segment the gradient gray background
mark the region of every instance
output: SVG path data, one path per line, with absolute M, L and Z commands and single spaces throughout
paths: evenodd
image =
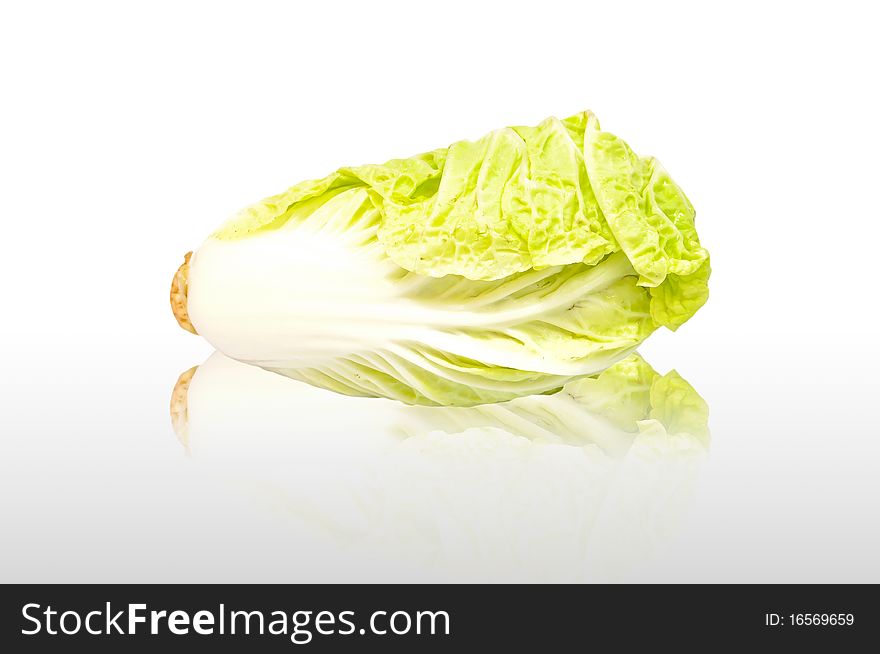
M 253 2 L 234 10 L 211 3 L 150 3 L 139 8 L 108 3 L 33 3 L 0 9 L 0 52 L 5 102 L 0 108 L 3 320 L 0 324 L 0 444 L 0 581 L 278 581 L 482 579 L 479 568 L 405 563 L 353 545 L 332 549 L 302 524 L 183 451 L 170 429 L 167 400 L 178 373 L 208 358 L 210 346 L 176 327 L 167 304 L 169 279 L 183 256 L 234 210 L 257 199 L 344 164 L 376 162 L 479 136 L 491 129 L 589 109 L 640 153 L 656 154 L 697 207 L 699 234 L 714 258 L 710 302 L 676 334 L 658 332 L 641 351 L 659 372 L 676 368 L 710 404 L 713 441 L 682 519 L 618 568 L 586 576 L 633 581 L 879 582 L 880 551 L 877 302 L 880 209 L 876 200 L 878 125 L 876 15 L 862 3 L 739 3 L 727 10 L 675 3 L 547 3 L 445 3 L 442 10 L 372 2 L 328 7 Z M 535 554 L 505 578 L 558 580 L 565 570 L 544 573 L 548 555 L 565 548 L 572 504 L 563 496 L 540 506 L 546 530 L 529 535 Z M 591 551 L 626 552 L 629 531 L 621 528 L 591 542 Z M 516 515 L 508 500 L 478 494 L 473 502 Z M 454 513 L 434 535 L 440 541 L 457 537 Z M 504 531 L 488 534 L 491 542 L 504 542 Z

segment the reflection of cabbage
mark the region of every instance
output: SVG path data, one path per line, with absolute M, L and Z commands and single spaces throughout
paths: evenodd
M 597 376 L 573 380 L 555 394 L 524 397 L 497 404 L 472 407 L 415 407 L 400 411 L 401 422 L 412 436 L 438 429 L 451 433 L 457 433 L 473 427 L 502 429 L 533 441 L 579 445 L 596 444 L 607 454 L 616 455 L 626 451 L 637 433 L 657 430 L 668 435 L 686 434 L 688 438 L 708 442 L 706 405 L 692 387 L 675 372 L 660 377 L 640 356 L 632 355 Z
M 576 380 L 555 395 L 521 398 L 505 403 L 470 408 L 410 407 L 393 402 L 347 398 L 295 383 L 215 354 L 188 379 L 187 408 L 177 406 L 175 416 L 187 415 L 187 433 L 181 432 L 196 461 L 213 471 L 222 471 L 254 494 L 262 506 L 273 506 L 292 527 L 291 562 L 309 542 L 327 565 L 346 562 L 350 577 L 376 580 L 549 581 L 614 578 L 647 553 L 654 541 L 672 528 L 708 445 L 707 408 L 700 396 L 675 372 L 660 376 L 638 356 L 631 356 L 595 378 Z
M 321 180 L 306 182 L 244 210 L 204 244 L 178 276 L 173 299 L 179 319 L 228 355 L 344 394 L 388 397 L 414 404 L 467 406 L 557 390 L 572 378 L 594 374 L 629 354 L 660 325 L 676 329 L 706 301 L 709 260 L 696 235 L 692 205 L 655 159 L 636 156 L 622 140 L 601 130 L 593 114 L 582 113 L 563 120 L 549 119 L 537 126 L 500 129 L 475 142 L 457 142 L 448 148 L 380 165 L 343 168 Z

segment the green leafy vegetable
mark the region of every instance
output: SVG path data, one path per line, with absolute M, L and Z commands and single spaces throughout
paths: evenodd
M 564 120 L 548 119 L 536 127 L 503 128 L 475 141 L 384 164 L 343 168 L 320 180 L 305 182 L 242 211 L 209 239 L 189 261 L 187 312 L 196 330 L 229 356 L 345 394 L 388 397 L 415 404 L 473 405 L 558 390 L 571 378 L 595 374 L 629 354 L 660 325 L 676 330 L 706 301 L 710 259 L 695 234 L 693 206 L 655 159 L 639 157 L 620 139 L 601 130 L 595 117 L 587 111 Z

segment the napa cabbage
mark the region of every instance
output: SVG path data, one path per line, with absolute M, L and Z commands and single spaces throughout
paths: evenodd
M 551 118 L 534 127 L 511 127 L 427 153 L 382 164 L 342 168 L 321 179 L 304 182 L 244 209 L 218 230 L 188 259 L 175 277 L 172 299 L 179 322 L 231 357 L 343 394 L 392 398 L 409 404 L 469 406 L 558 391 L 570 380 L 597 374 L 632 353 L 656 328 L 678 329 L 708 299 L 709 255 L 699 242 L 692 204 L 656 159 L 637 155 L 623 140 L 601 129 L 593 113 L 583 112 L 562 120 Z

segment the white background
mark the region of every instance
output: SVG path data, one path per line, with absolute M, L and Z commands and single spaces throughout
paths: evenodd
M 878 422 L 878 186 L 877 18 L 868 2 L 602 3 L 478 2 L 5 3 L 0 11 L 0 279 L 3 309 L 0 324 L 0 581 L 276 581 L 388 578 L 367 568 L 311 561 L 288 532 L 225 484 L 207 481 L 174 439 L 167 418 L 167 398 L 178 373 L 208 358 L 210 347 L 177 327 L 168 309 L 168 283 L 181 258 L 238 207 L 343 165 L 379 162 L 479 136 L 492 129 L 590 109 L 639 153 L 657 155 L 697 207 L 699 236 L 714 258 L 710 302 L 676 334 L 658 332 L 641 351 L 658 371 L 676 368 L 710 404 L 713 442 L 686 519 L 647 559 L 636 561 L 620 578 L 635 581 L 880 581 L 880 441 Z M 404 579 L 437 578 L 415 568 Z

